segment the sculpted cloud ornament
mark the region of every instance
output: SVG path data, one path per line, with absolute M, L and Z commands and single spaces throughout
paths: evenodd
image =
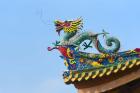
M 71 83 L 78 82 L 90 79 L 99 78 L 104 76 L 105 75 L 109 75 L 112 73 L 116 73 L 120 70 L 126 70 L 126 68 L 131 68 L 134 66 L 140 65 L 140 50 L 139 48 L 133 49 L 135 50 L 130 50 L 122 52 L 118 52 L 120 48 L 120 42 L 117 38 L 113 37 L 110 37 L 108 32 L 103 31 L 102 33 L 98 33 L 96 34 L 92 32 L 80 32 L 81 29 L 82 31 L 83 23 L 81 18 L 80 18 L 76 20 L 70 20 L 62 21 L 56 20 L 54 23 L 56 27 L 56 33 L 57 31 L 60 36 L 60 32 L 63 31 L 65 35 L 61 41 L 56 41 L 54 44 L 53 42 L 54 46 L 53 48 L 49 47 L 48 48 L 49 51 L 56 49 L 60 51 L 61 55 L 60 57 L 64 60 L 64 63 L 68 70 L 63 73 L 63 77 L 66 84 Z M 88 53 L 83 50 L 85 50 L 89 48 L 95 48 L 101 53 L 97 54 L 93 53 Z M 101 35 L 103 35 L 105 39 L 106 46 L 108 46 L 107 48 L 103 47 L 98 38 Z M 84 40 L 88 40 L 91 41 L 87 44 L 88 43 Z M 85 47 L 82 50 L 81 46 Z

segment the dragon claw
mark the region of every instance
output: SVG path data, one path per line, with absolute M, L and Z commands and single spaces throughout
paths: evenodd
M 81 46 L 84 46 L 84 50 L 86 50 L 88 48 L 92 48 L 92 46 L 90 46 L 92 42 L 91 40 L 88 45 L 85 41 L 84 44 Z
M 60 43 L 61 42 L 56 40 L 56 42 L 51 44 L 55 45 L 53 46 L 59 46 Z

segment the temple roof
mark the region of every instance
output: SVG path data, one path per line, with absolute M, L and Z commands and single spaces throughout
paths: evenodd
M 115 66 L 110 66 L 112 67 L 102 69 L 90 70 L 80 72 L 76 71 L 70 71 L 70 75 L 68 77 L 64 77 L 64 82 L 68 84 L 72 83 L 85 81 L 98 78 L 102 78 L 113 74 L 118 74 L 123 72 L 124 73 L 126 72 L 124 71 L 130 70 L 128 71 L 135 69 L 133 68 L 138 68 L 140 65 L 140 61 L 139 59 L 135 59 L 130 61 L 125 62 L 125 64 L 121 64 L 121 63 Z

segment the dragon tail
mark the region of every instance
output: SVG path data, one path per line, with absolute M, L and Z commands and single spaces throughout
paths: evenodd
M 97 50 L 102 53 L 114 53 L 119 51 L 120 47 L 120 42 L 117 38 L 113 37 L 108 37 L 106 40 L 106 44 L 108 48 L 103 47 L 98 39 L 96 39 L 95 43 L 94 43 Z

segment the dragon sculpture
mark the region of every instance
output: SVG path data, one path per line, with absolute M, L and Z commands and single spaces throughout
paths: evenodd
M 99 34 L 100 36 L 101 34 L 105 35 L 109 33 L 103 32 L 104 33 L 95 34 L 91 32 L 88 32 L 78 33 L 79 30 L 82 29 L 83 26 L 82 19 L 79 18 L 79 19 L 72 21 L 64 21 L 66 22 L 59 21 L 55 21 L 56 30 L 60 36 L 60 31 L 63 30 L 64 30 L 65 34 L 66 34 L 61 42 L 60 46 L 61 45 L 71 45 L 78 46 L 83 42 L 86 40 L 90 40 L 91 41 L 88 46 L 85 42 L 85 49 L 88 48 L 88 47 L 91 43 L 92 41 L 96 49 L 102 53 L 113 53 L 118 51 L 120 47 L 120 41 L 116 38 L 112 37 L 108 37 L 106 40 L 106 45 L 110 47 L 111 45 L 112 47 L 113 43 L 115 44 L 114 48 L 108 49 L 104 48 L 101 44 L 97 38 Z
M 139 59 L 140 61 L 140 49 L 138 48 L 134 49 L 136 50 L 131 50 L 122 52 L 118 52 L 120 48 L 120 42 L 117 38 L 113 37 L 109 37 L 107 32 L 104 31 L 101 33 L 85 32 L 80 33 L 81 28 L 82 30 L 83 24 L 82 20 L 80 17 L 79 19 L 71 21 L 66 20 L 66 21 L 63 22 L 58 20 L 54 22 L 56 27 L 56 33 L 57 31 L 60 36 L 60 31 L 64 30 L 65 35 L 61 41 L 56 41 L 54 44 L 54 48 L 48 47 L 49 52 L 50 51 L 54 49 L 58 49 L 62 55 L 60 56 L 63 60 L 64 58 L 64 64 L 67 66 L 68 70 L 63 73 L 63 77 L 66 83 L 71 83 L 75 81 L 87 80 L 91 78 L 94 78 L 98 76 L 101 77 L 105 74 L 108 75 L 112 72 L 116 73 L 117 72 L 121 69 L 121 70 L 125 70 L 128 66 L 130 68 L 134 66 L 135 64 L 138 65 L 140 64 Z M 84 50 L 88 48 L 92 48 L 94 46 L 101 54 L 97 54 L 84 52 L 79 49 L 81 49 L 80 47 L 83 42 Z M 102 46 L 98 38 L 99 35 L 103 35 L 106 39 L 106 44 L 108 47 L 106 48 Z M 85 41 L 85 40 L 89 40 L 90 41 L 88 45 Z M 91 46 L 92 42 L 93 44 L 93 46 Z

